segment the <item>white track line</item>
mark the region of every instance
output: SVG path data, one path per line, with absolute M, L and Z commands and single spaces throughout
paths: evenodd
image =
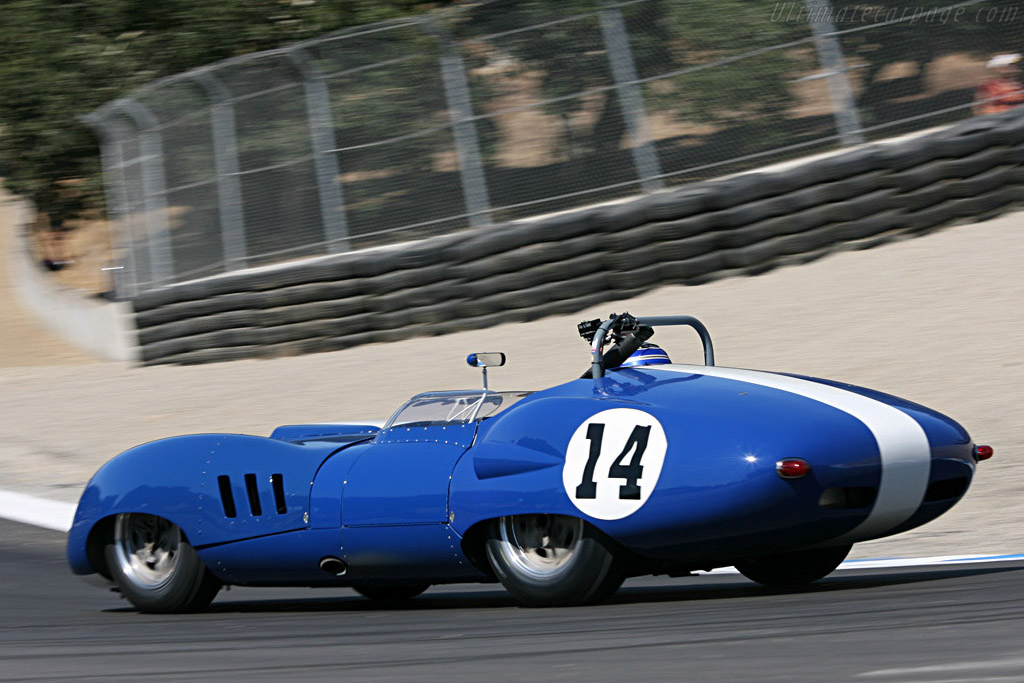
M 71 526 L 76 508 L 75 504 L 51 500 L 18 493 L 0 490 L 0 518 L 28 524 L 48 529 L 66 532 Z M 908 567 L 964 564 L 1024 560 L 1024 554 L 981 555 L 977 554 L 961 554 L 920 558 L 896 558 L 847 560 L 840 565 L 839 570 Z M 739 572 L 733 567 L 713 569 L 709 572 L 696 572 L 700 574 L 734 574 Z
M 837 570 L 847 570 L 910 567 L 950 565 L 1024 560 L 1024 554 L 1003 554 L 997 555 L 964 554 L 958 555 L 937 556 L 916 558 L 857 559 L 844 561 Z M 733 567 L 722 567 L 707 572 L 701 571 L 695 573 L 702 574 L 739 574 L 738 570 Z
M 51 500 L 8 491 L 0 491 L 0 518 L 28 524 L 54 530 L 67 532 L 72 524 L 76 508 L 75 504 Z

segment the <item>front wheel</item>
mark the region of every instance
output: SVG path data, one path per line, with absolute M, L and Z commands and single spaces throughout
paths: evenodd
M 563 515 L 531 514 L 503 517 L 496 521 L 486 545 L 487 557 L 498 579 L 515 598 L 527 606 L 579 605 L 599 602 L 611 596 L 620 586 L 624 578 L 606 541 L 580 519 Z
M 124 596 L 141 611 L 157 613 L 175 613 L 200 611 L 210 604 L 222 585 L 206 568 L 196 552 L 188 543 L 179 527 L 165 519 L 150 514 L 128 513 L 118 515 L 114 524 L 112 540 L 105 548 L 105 558 L 112 577 Z
M 735 567 L 744 577 L 767 586 L 778 587 L 804 585 L 818 580 L 833 572 L 843 561 L 851 550 L 851 544 L 836 547 L 807 550 L 747 560 L 736 563 Z

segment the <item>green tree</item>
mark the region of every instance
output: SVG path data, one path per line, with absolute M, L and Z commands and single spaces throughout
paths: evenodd
M 102 205 L 97 140 L 77 118 L 149 81 L 225 58 L 276 47 L 342 28 L 424 11 L 444 2 L 427 4 L 417 0 L 232 0 L 9 0 L 0 13 L 0 45 L 5 46 L 0 64 L 0 166 L 9 190 L 28 197 L 58 226 Z
M 777 50 L 734 62 L 728 60 L 744 53 L 809 37 L 808 26 L 771 20 L 771 5 L 759 5 L 743 0 L 695 0 L 685 3 L 668 0 L 652 0 L 620 7 L 639 79 L 652 79 L 642 86 L 648 110 L 667 110 L 675 117 L 705 124 L 738 119 L 761 119 L 767 124 L 782 117 L 792 100 L 787 84 L 792 75 L 813 66 L 808 50 Z M 602 6 L 616 7 L 618 3 L 595 0 L 567 0 L 554 7 L 544 0 L 500 1 L 488 3 L 466 17 L 460 29 L 465 36 L 498 33 L 539 24 L 543 26 L 502 35 L 488 41 L 494 53 L 509 57 L 521 74 L 543 72 L 542 89 L 544 97 L 553 101 L 545 109 L 569 121 L 589 105 L 587 99 L 571 95 L 607 87 L 614 83 L 597 12 Z M 569 147 L 619 148 L 626 131 L 617 97 L 607 94 L 589 130 L 574 132 L 566 126 Z M 655 80 L 655 76 L 684 71 L 677 76 Z M 474 83 L 479 92 L 487 92 L 487 83 Z M 718 61 L 723 63 L 715 68 L 701 68 Z
M 1018 52 L 1022 50 L 1021 25 L 1024 15 L 1017 0 L 996 0 L 960 7 L 952 0 L 921 0 L 912 4 L 896 1 L 832 0 L 838 29 L 847 63 L 864 70 L 857 75 L 861 83 L 857 103 L 871 119 L 884 119 L 888 102 L 924 93 L 927 67 L 942 56 L 958 53 L 972 54 L 982 61 L 997 52 Z M 886 78 L 886 68 L 897 63 L 912 64 L 909 75 L 896 79 Z

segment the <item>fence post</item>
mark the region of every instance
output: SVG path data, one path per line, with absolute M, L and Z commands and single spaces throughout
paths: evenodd
M 661 171 L 656 151 L 651 141 L 641 87 L 637 82 L 637 75 L 629 41 L 620 8 L 605 7 L 599 10 L 599 20 L 622 112 L 631 140 L 631 148 L 637 176 L 644 191 L 649 192 L 662 189 Z
M 328 87 L 321 73 L 303 49 L 297 47 L 288 50 L 287 55 L 295 64 L 302 77 L 306 101 L 307 118 L 310 131 L 322 221 L 327 250 L 330 254 L 350 250 L 349 236 L 342 185 L 338 163 Z
M 201 70 L 190 75 L 205 91 L 210 101 L 212 135 L 217 181 L 217 189 L 224 267 L 226 271 L 247 266 L 247 249 L 238 161 L 238 149 L 236 136 L 235 117 L 231 93 L 221 80 L 207 70 Z
M 174 278 L 173 262 L 166 204 L 166 184 L 163 166 L 164 159 L 160 132 L 157 128 L 159 122 L 148 109 L 136 101 L 129 98 L 115 100 L 115 106 L 119 108 L 134 122 L 140 141 L 140 158 L 141 162 L 148 250 L 149 254 L 151 283 L 158 286 L 170 283 Z
M 834 116 L 842 145 L 846 146 L 862 144 L 864 140 L 861 123 L 847 75 L 842 48 L 835 34 L 836 30 L 832 17 L 832 9 L 831 0 L 804 0 L 818 55 L 827 78 L 827 82 L 834 109 Z
M 108 221 L 112 223 L 111 238 L 112 251 L 126 260 L 121 271 L 111 270 L 115 297 L 118 301 L 134 298 L 138 292 L 134 246 L 130 226 L 130 211 L 128 207 L 127 186 L 124 177 L 124 160 L 122 143 L 118 136 L 109 128 L 98 112 L 80 117 L 80 120 L 94 130 L 100 136 L 105 195 L 108 211 Z
M 471 96 L 463 60 L 457 46 L 444 28 L 432 17 L 428 17 L 426 27 L 437 36 L 440 53 L 440 65 L 449 117 L 452 124 L 460 175 L 469 222 L 472 227 L 482 227 L 492 224 L 491 210 L 484 169 L 479 149 L 478 134 L 473 116 Z

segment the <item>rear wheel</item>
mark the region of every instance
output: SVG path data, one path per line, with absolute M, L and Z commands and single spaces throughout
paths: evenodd
M 818 580 L 833 572 L 842 562 L 851 550 L 851 545 L 835 547 L 815 549 L 758 558 L 736 563 L 735 567 L 742 575 L 755 582 L 774 587 L 804 585 Z
M 372 600 L 383 602 L 399 602 L 409 600 L 419 595 L 429 588 L 431 584 L 387 584 L 365 583 L 352 586 L 355 591 Z
M 580 519 L 562 515 L 532 514 L 504 517 L 497 520 L 486 546 L 488 559 L 499 580 L 516 599 L 528 606 L 578 605 L 599 602 L 611 596 L 620 586 L 624 578 L 606 541 Z
M 112 577 L 125 597 L 141 611 L 160 613 L 191 612 L 202 610 L 209 605 L 219 590 L 221 584 L 206 568 L 196 552 L 188 543 L 179 527 L 164 519 L 150 514 L 129 513 L 118 515 L 114 524 L 112 540 L 104 549 L 107 565 Z

